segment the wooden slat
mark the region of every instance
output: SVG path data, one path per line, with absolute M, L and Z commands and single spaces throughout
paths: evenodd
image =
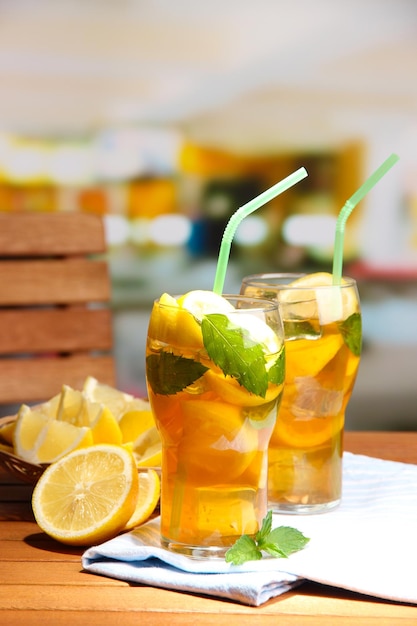
M 417 464 L 417 433 L 401 432 L 392 433 L 383 431 L 357 432 L 352 432 L 346 431 L 344 434 L 344 449 L 357 454 L 364 454 L 368 456 L 407 463 Z
M 3 538 L 0 542 L 3 546 L 3 540 L 14 541 L 22 542 L 31 534 L 36 530 L 36 526 L 34 522 L 33 514 L 31 521 L 1 521 L 0 529 L 1 531 L 1 535 Z M 3 564 L 4 559 L 1 558 L 0 563 L 0 570 L 7 565 Z
M 4 561 L 0 563 L 0 580 L 7 581 L 8 584 L 37 584 L 39 574 L 20 561 L 13 561 L 13 568 L 10 568 L 10 562 Z M 82 568 L 78 556 L 73 562 L 63 561 L 59 567 L 59 571 L 65 577 L 66 585 L 71 586 L 81 585 L 82 586 L 96 586 L 103 585 L 103 580 L 96 575 L 84 571 L 82 576 L 79 574 Z M 43 561 L 42 566 L 42 584 L 56 584 L 56 574 L 57 566 L 56 562 Z M 128 583 L 115 579 L 108 578 L 107 582 L 109 586 L 119 587 L 123 586 L 127 587 Z
M 77 355 L 59 358 L 51 357 L 28 359 L 0 359 L 0 397 L 3 404 L 44 401 L 49 399 L 61 391 L 63 383 L 77 389 L 81 388 L 87 376 L 93 376 L 104 383 L 115 385 L 114 359 L 107 355 L 95 357 L 88 355 Z
M 173 592 L 167 593 L 161 590 L 134 586 L 118 586 L 105 584 L 92 587 L 52 584 L 18 585 L 0 584 L 0 606 L 17 611 L 48 610 L 58 614 L 65 611 L 69 619 L 74 610 L 83 611 L 89 624 L 91 616 L 98 611 L 112 612 L 114 621 L 124 623 L 123 614 L 136 613 L 137 623 L 194 625 L 205 624 L 224 626 L 237 623 L 249 626 L 260 623 L 265 625 L 308 624 L 320 625 L 352 624 L 352 609 L 355 616 L 354 624 L 371 625 L 415 624 L 417 608 L 374 602 L 367 602 L 360 599 L 318 598 L 299 591 L 296 597 L 288 593 L 285 598 L 260 607 L 251 607 Z M 33 570 L 38 573 L 38 580 L 42 580 L 43 564 L 32 563 Z M 152 615 L 154 621 L 143 622 L 147 615 Z
M 70 303 L 81 303 L 99 301 L 109 301 L 111 293 L 107 264 L 103 261 L 93 262 L 87 259 L 63 259 L 65 260 L 6 261 L 0 262 L 0 306 L 61 304 Z
M 112 321 L 110 309 L 97 309 L 71 308 L 67 309 L 30 310 L 26 309 L 0 309 L 0 354 L 67 352 L 83 350 L 110 350 L 113 344 L 112 335 Z
M 0 214 L 0 256 L 34 256 L 57 255 L 72 255 L 96 253 L 101 253 L 105 251 L 105 240 L 103 223 L 100 217 L 90 214 L 76 213 L 41 214 L 33 213 Z

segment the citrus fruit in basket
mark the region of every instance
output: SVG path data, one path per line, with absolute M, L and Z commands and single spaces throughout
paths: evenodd
M 129 521 L 135 511 L 138 499 L 138 474 L 133 455 L 123 447 L 105 444 L 100 444 L 85 449 L 73 451 L 47 468 L 36 485 L 32 497 L 32 505 L 35 518 L 41 529 L 50 536 L 63 543 L 82 546 L 104 541 L 117 535 Z
M 54 462 L 66 454 L 76 449 L 90 446 L 94 444 L 91 428 L 79 427 L 72 424 L 52 419 L 45 415 L 41 408 L 37 409 L 22 405 L 19 411 L 13 436 L 14 450 L 17 456 L 30 463 L 39 464 Z
M 132 451 L 139 466 L 161 466 L 161 442 L 148 401 L 131 395 L 98 381 L 92 377 L 87 377 L 82 391 L 74 389 L 64 384 L 60 393 L 47 402 L 33 407 L 22 405 L 14 422 L 9 423 L 2 427 L 0 434 L 0 441 L 5 448 L 27 462 L 34 464 L 48 464 L 56 461 L 73 450 L 99 444 L 112 444 L 126 447 Z

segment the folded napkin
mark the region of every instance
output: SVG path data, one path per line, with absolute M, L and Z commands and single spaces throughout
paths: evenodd
M 231 565 L 222 560 L 198 560 L 172 553 L 159 546 L 159 517 L 132 531 L 86 551 L 82 557 L 83 568 L 91 572 L 136 583 L 226 598 L 246 604 L 257 606 L 309 580 L 385 599 L 417 604 L 417 543 L 415 536 L 417 525 L 417 466 L 345 453 L 343 460 L 343 503 L 334 511 L 311 515 L 273 515 L 273 526 L 294 526 L 311 539 L 305 548 L 286 559 L 266 558 L 236 566 Z

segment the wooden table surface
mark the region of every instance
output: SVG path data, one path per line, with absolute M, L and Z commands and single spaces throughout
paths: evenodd
M 259 607 L 248 607 L 233 602 L 132 584 L 83 572 L 80 559 L 83 549 L 66 547 L 47 537 L 34 522 L 30 505 L 31 487 L 19 482 L 0 472 L 0 623 L 6 626 L 18 624 L 27 626 L 48 624 L 102 626 L 119 624 L 126 625 L 228 625 L 276 625 L 319 626 L 346 624 L 387 626 L 410 624 L 417 625 L 417 606 L 388 602 L 312 583 L 305 583 L 297 589 L 271 600 Z M 381 458 L 417 464 L 417 433 L 367 432 L 347 432 L 345 436 L 345 448 L 353 452 Z

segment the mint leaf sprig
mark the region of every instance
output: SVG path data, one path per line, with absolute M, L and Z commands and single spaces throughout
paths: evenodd
M 240 565 L 251 560 L 261 560 L 264 552 L 274 557 L 287 558 L 291 554 L 302 549 L 308 543 L 310 539 L 306 537 L 298 530 L 292 527 L 282 526 L 276 528 L 272 530 L 272 511 L 269 511 L 263 520 L 261 528 L 256 534 L 254 538 L 243 534 L 225 554 L 225 560 L 235 565 Z
M 339 329 L 346 344 L 351 351 L 356 356 L 360 356 L 362 345 L 362 326 L 360 313 L 355 312 L 345 320 L 339 324 Z
M 214 313 L 205 315 L 201 324 L 204 346 L 211 360 L 221 369 L 223 373 L 236 379 L 240 385 L 255 395 L 265 398 L 268 385 L 268 374 L 263 350 L 261 344 L 252 340 L 247 329 L 231 326 L 227 315 Z

